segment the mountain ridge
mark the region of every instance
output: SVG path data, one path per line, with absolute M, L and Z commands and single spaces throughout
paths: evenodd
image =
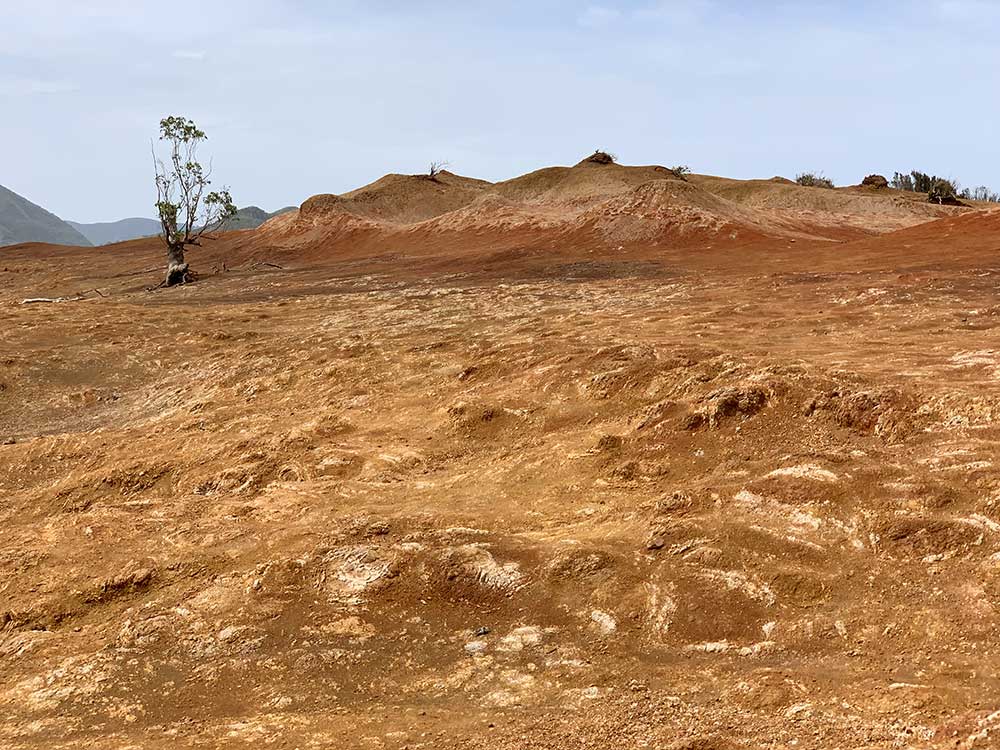
M 131 217 L 115 221 L 88 223 L 70 221 L 66 222 L 88 239 L 93 245 L 97 246 L 119 242 L 153 235 L 159 232 L 160 226 L 159 221 L 142 217 Z
M 0 184 L 0 247 L 35 241 L 58 245 L 91 246 L 91 242 L 69 223 L 35 203 Z
M 95 247 L 158 235 L 161 228 L 158 220 L 141 217 L 131 217 L 111 222 L 98 222 L 90 223 L 67 221 L 66 223 L 80 233 Z M 236 216 L 226 224 L 224 231 L 234 231 L 255 229 L 271 218 L 298 209 L 293 206 L 281 208 L 273 212 L 268 212 L 254 205 L 238 209 Z

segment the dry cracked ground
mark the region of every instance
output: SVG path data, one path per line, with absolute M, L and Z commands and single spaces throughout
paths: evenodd
M 699 748 L 969 748 L 990 746 L 999 732 L 1000 468 L 996 461 L 1000 381 L 996 268 L 926 272 L 636 269 L 620 274 L 578 267 L 555 274 L 503 279 L 268 269 L 214 276 L 186 288 L 151 293 L 106 280 L 104 296 L 57 304 L 19 304 L 32 290 L 80 287 L 75 266 L 54 278 L 43 256 L 10 259 L 0 307 L 0 742 L 3 748 Z

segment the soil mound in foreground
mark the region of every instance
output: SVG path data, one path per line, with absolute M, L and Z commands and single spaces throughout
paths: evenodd
M 186 287 L 146 291 L 160 279 L 163 246 L 147 239 L 99 249 L 22 245 L 1 253 L 0 308 L 6 317 L 0 386 L 0 748 L 308 747 L 479 750 L 575 748 L 978 748 L 999 729 L 996 638 L 1000 628 L 1000 475 L 995 440 L 1000 397 L 996 268 L 1000 212 L 968 212 L 850 243 L 778 235 L 773 216 L 689 182 L 648 180 L 577 204 L 519 201 L 489 190 L 462 207 L 420 222 L 396 225 L 332 207 L 274 220 L 265 231 L 234 232 L 191 253 L 202 280 Z M 303 233 L 281 246 L 264 241 L 295 224 Z M 416 263 L 422 254 L 438 258 L 437 274 Z M 65 302 L 21 305 L 39 295 Z

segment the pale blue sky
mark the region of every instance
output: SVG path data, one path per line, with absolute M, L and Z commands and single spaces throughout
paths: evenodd
M 392 171 L 421 172 L 432 159 L 448 160 L 454 171 L 497 181 L 550 164 L 571 164 L 598 146 L 616 152 L 624 163 L 688 164 L 697 172 L 747 178 L 821 169 L 839 184 L 857 183 L 867 173 L 917 168 L 1000 189 L 1000 96 L 1000 0 L 884 0 L 880 2 L 770 2 L 715 0 L 631 0 L 627 2 L 382 0 L 158 0 L 0 0 L 0 183 L 70 220 L 101 221 L 153 213 L 149 140 L 163 114 L 190 115 L 208 132 L 217 178 L 231 186 L 236 202 L 274 209 L 320 192 L 343 192 Z

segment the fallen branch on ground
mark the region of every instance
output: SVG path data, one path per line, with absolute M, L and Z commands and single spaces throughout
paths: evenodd
M 41 297 L 37 298 L 27 298 L 21 301 L 21 305 L 40 303 L 58 303 L 82 300 L 86 298 L 82 296 L 76 296 L 74 297 L 67 297 L 45 298 Z
M 88 292 L 92 292 L 103 298 L 109 297 L 98 289 L 94 288 L 70 297 L 54 297 L 52 298 L 46 297 L 26 298 L 21 301 L 21 305 L 43 303 L 59 303 L 85 300 Z

